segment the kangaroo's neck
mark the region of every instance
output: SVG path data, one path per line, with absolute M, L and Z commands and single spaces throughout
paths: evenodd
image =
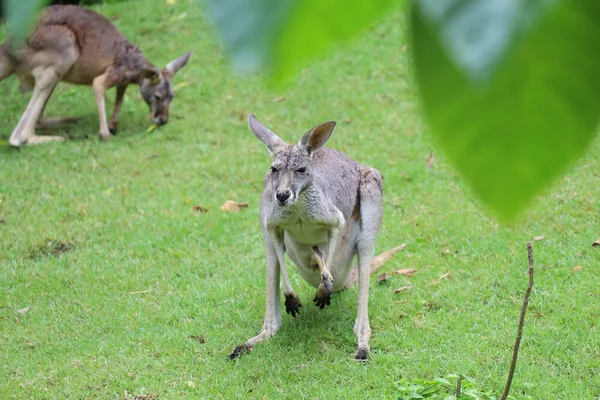
M 314 185 L 311 186 L 299 194 L 297 201 L 292 206 L 292 207 L 297 215 L 309 219 L 315 217 L 313 216 L 323 214 L 324 204 L 322 193 L 320 189 Z
M 118 76 L 118 81 L 122 82 L 122 84 L 141 84 L 143 78 L 142 71 L 146 68 L 154 68 L 152 64 L 148 61 L 140 49 L 133 44 L 127 41 L 119 48 L 115 57 L 115 72 Z

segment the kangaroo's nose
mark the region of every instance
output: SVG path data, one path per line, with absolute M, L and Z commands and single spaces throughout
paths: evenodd
M 279 203 L 285 203 L 291 196 L 291 191 L 287 190 L 283 191 L 277 191 L 276 194 L 276 198 Z

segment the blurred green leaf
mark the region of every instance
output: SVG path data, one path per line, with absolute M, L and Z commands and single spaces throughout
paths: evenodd
M 4 0 L 3 5 L 4 9 L 3 10 L 8 22 L 8 29 L 14 41 L 19 42 L 23 41 L 33 25 L 37 13 L 40 9 L 48 4 L 49 0 Z
M 272 68 L 275 77 L 281 79 L 288 77 L 312 59 L 324 53 L 338 42 L 350 39 L 371 25 L 389 9 L 392 4 L 400 2 L 399 0 L 383 0 L 373 1 L 351 0 L 208 0 L 209 11 L 225 45 L 231 52 L 234 64 L 239 70 L 250 71 Z
M 289 19 L 295 0 L 207 0 L 208 10 L 214 24 L 225 46 L 230 52 L 235 67 L 240 70 L 248 72 L 270 67 L 273 61 L 273 49 L 277 38 L 281 33 Z
M 452 0 L 441 2 L 434 0 L 423 0 L 415 3 L 411 12 L 411 26 L 415 67 L 424 109 L 434 135 L 449 157 L 480 197 L 504 218 L 512 218 L 547 184 L 574 159 L 582 154 L 595 135 L 600 111 L 600 3 L 586 0 L 501 0 Z

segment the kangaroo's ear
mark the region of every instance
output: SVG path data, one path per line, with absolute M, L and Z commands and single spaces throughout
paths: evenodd
M 303 155 L 309 158 L 326 143 L 333 133 L 336 123 L 333 121 L 329 121 L 318 125 L 304 135 L 300 140 L 298 144 L 298 147 Z
M 149 80 L 152 85 L 157 85 L 160 81 L 160 71 L 157 69 L 153 67 L 145 67 L 141 69 L 141 73 L 142 77 Z
M 251 129 L 259 140 L 260 140 L 266 145 L 269 150 L 270 154 L 273 156 L 282 151 L 287 147 L 287 144 L 273 132 L 266 127 L 256 118 L 254 114 L 250 114 L 248 118 L 248 123 Z
M 168 63 L 165 69 L 171 76 L 174 76 L 177 71 L 186 65 L 191 55 L 192 51 L 190 51 L 185 54 Z

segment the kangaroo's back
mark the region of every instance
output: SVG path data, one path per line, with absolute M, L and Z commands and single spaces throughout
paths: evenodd
M 72 83 L 91 85 L 94 78 L 103 73 L 110 65 L 118 64 L 125 58 L 131 58 L 142 64 L 147 62 L 138 48 L 129 42 L 123 34 L 105 17 L 91 10 L 72 5 L 53 5 L 43 10 L 35 28 L 28 38 L 26 48 L 16 49 L 11 47 L 10 40 L 6 40 L 0 47 L 0 80 L 16 71 L 23 75 L 28 75 L 28 71 L 45 62 L 49 54 L 70 58 L 70 53 L 76 50 L 75 63 L 61 80 Z M 130 57 L 133 53 L 138 57 Z
M 71 5 L 55 5 L 47 8 L 44 12 L 35 30 L 28 41 L 30 47 L 36 49 L 51 45 L 53 40 L 64 32 L 65 27 L 73 35 L 79 53 L 77 60 L 71 69 L 62 80 L 72 83 L 90 85 L 94 78 L 102 74 L 110 65 L 121 64 L 123 59 L 130 59 L 145 65 L 146 61 L 139 49 L 128 41 L 124 35 L 105 17 L 91 10 Z M 138 57 L 131 57 L 133 52 Z

